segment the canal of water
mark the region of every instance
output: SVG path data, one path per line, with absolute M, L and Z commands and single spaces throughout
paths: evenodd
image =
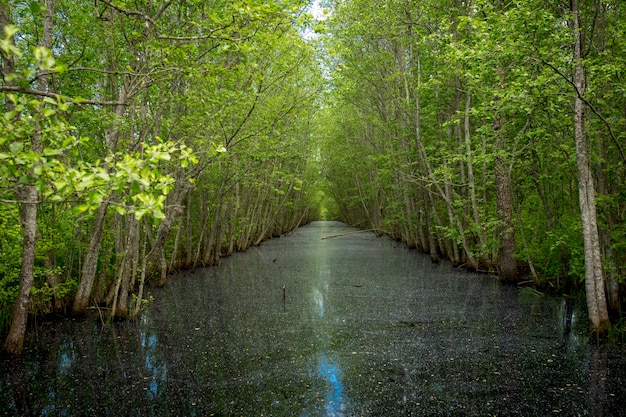
M 432 264 L 429 257 L 405 248 L 402 244 L 348 227 L 338 222 L 315 222 L 297 230 L 292 236 L 279 238 L 223 260 L 222 265 L 172 277 L 164 288 L 151 290 L 152 301 L 136 322 L 104 324 L 97 318 L 38 323 L 29 330 L 24 357 L 0 360 L 0 415 L 65 416 L 391 416 L 620 416 L 626 414 L 626 348 L 622 345 L 593 346 L 586 340 L 587 318 L 568 300 L 541 296 L 500 284 L 493 277 L 456 270 L 446 263 Z

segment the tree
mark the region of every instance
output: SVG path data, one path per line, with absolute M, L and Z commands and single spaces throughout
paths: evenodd
M 589 165 L 585 124 L 586 105 L 584 101 L 584 97 L 586 90 L 586 79 L 583 61 L 583 46 L 580 11 L 578 0 L 572 0 L 570 4 L 571 17 L 569 21 L 573 39 L 573 74 L 572 83 L 574 91 L 574 127 L 576 147 L 576 157 L 578 173 L 579 198 L 585 259 L 585 287 L 588 313 L 592 331 L 596 333 L 603 334 L 610 328 L 600 247 L 600 242 L 597 225 L 597 220 L 594 179 Z
M 21 221 L 23 229 L 22 256 L 20 274 L 20 287 L 13 310 L 10 330 L 4 345 L 4 350 L 11 354 L 21 354 L 25 335 L 29 304 L 34 280 L 34 270 L 37 229 L 37 206 L 39 202 L 39 192 L 36 182 L 27 177 L 37 173 L 42 168 L 35 163 L 33 167 L 27 167 L 18 180 L 15 186 L 15 192 L 20 208 Z M 45 118 L 39 121 L 37 116 L 27 122 L 33 123 L 33 132 L 28 132 L 28 126 L 23 126 L 23 122 L 18 121 L 15 130 L 7 129 L 15 136 L 8 140 L 14 140 L 7 146 L 15 154 L 21 151 L 30 136 L 30 152 L 35 156 L 42 154 L 44 145 L 42 139 L 44 126 L 39 123 L 45 123 L 46 114 L 50 114 L 40 103 L 31 103 L 33 110 Z M 50 49 L 52 41 L 52 22 L 54 11 L 54 0 L 49 0 L 44 4 L 46 9 L 43 28 L 43 47 L 37 55 L 44 60 L 39 69 L 48 70 L 52 68 L 52 62 L 46 56 L 46 50 Z M 6 35 L 2 50 L 3 61 L 12 61 L 11 54 L 18 52 L 10 46 L 11 37 L 16 31 L 9 25 L 8 12 L 5 5 L 1 5 L 0 13 L 5 21 L 1 22 Z M 9 113 L 4 117 L 19 118 L 28 117 L 28 115 L 19 115 L 19 109 L 15 108 L 17 103 L 13 102 L 8 108 Z M 47 76 L 40 76 L 37 87 L 44 92 L 47 87 Z M 5 74 L 5 80 L 14 74 Z M 55 128 L 54 124 L 50 127 Z

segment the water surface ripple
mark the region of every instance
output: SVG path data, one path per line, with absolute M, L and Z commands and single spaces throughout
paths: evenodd
M 498 284 L 495 278 L 456 270 L 446 263 L 432 264 L 429 258 L 390 240 L 352 229 L 339 222 L 316 222 L 297 230 L 292 236 L 276 239 L 224 260 L 221 266 L 172 277 L 164 289 L 151 289 L 154 300 L 138 321 L 105 325 L 96 319 L 40 323 L 30 330 L 25 355 L 20 359 L 1 359 L 0 414 L 44 416 L 454 416 L 617 416 L 626 414 L 626 350 L 623 345 L 590 346 L 584 336 L 587 323 L 584 314 L 565 300 L 528 295 L 515 288 Z

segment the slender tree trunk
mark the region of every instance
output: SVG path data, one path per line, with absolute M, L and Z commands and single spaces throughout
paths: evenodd
M 499 234 L 499 238 L 500 246 L 498 264 L 499 274 L 499 280 L 506 282 L 514 282 L 518 280 L 517 267 L 517 261 L 515 257 L 516 245 L 513 218 L 512 187 L 509 166 L 504 156 L 506 149 L 503 128 L 505 116 L 500 113 L 500 109 L 496 107 L 493 125 L 496 152 L 495 161 L 495 175 L 496 197 L 497 216 L 500 223 Z M 498 67 L 498 76 L 499 80 L 495 90 L 504 90 L 504 68 Z M 497 92 L 493 100 L 497 104 L 500 98 Z
M 446 196 L 445 201 L 450 202 L 446 204 L 447 208 L 449 227 L 454 229 L 455 225 L 455 215 L 453 207 L 454 205 L 454 195 L 451 184 L 446 184 L 445 190 Z M 453 238 L 449 238 L 451 248 L 451 252 L 449 254 L 449 258 L 453 265 L 457 266 L 461 264 L 461 257 L 457 241 Z M 463 230 L 459 228 L 459 233 L 463 233 Z
M 497 210 L 499 219 L 501 223 L 500 230 L 500 245 L 501 243 L 499 262 L 499 280 L 507 282 L 514 282 L 518 280 L 517 265 L 517 261 L 515 257 L 516 246 L 513 219 L 513 212 L 511 179 L 508 169 L 508 165 L 502 156 L 498 155 L 495 161 L 495 169 L 496 173 L 495 178 L 497 198 Z
M 467 172 L 467 181 L 469 189 L 472 216 L 475 223 L 480 245 L 481 258 L 486 261 L 487 255 L 486 257 L 487 240 L 482 230 L 482 226 L 479 211 L 476 193 L 476 188 L 473 164 L 474 164 L 471 146 L 470 112 L 471 108 L 471 93 L 467 90 L 466 95 L 464 118 L 464 142 L 467 164 L 466 170 Z M 462 181 L 463 185 L 466 181 Z
M 47 252 L 43 260 L 44 266 L 47 270 L 46 277 L 47 282 L 52 289 L 57 288 L 61 281 L 57 268 L 56 255 L 56 240 L 54 236 L 54 231 L 56 227 L 56 215 L 55 211 L 56 204 L 52 202 L 51 207 L 50 225 L 49 226 L 52 231 L 52 247 Z M 63 306 L 61 298 L 57 296 L 56 291 L 53 291 L 53 311 L 57 311 L 61 310 Z
M 571 0 L 571 26 L 574 38 L 573 58 L 574 110 L 574 130 L 575 136 L 578 174 L 579 196 L 584 247 L 585 267 L 585 285 L 588 313 L 592 332 L 600 334 L 605 333 L 610 327 L 601 259 L 600 246 L 597 223 L 594 182 L 588 160 L 587 151 L 587 142 L 585 130 L 585 104 L 582 97 L 586 89 L 585 72 L 582 60 L 583 50 L 580 28 L 580 12 L 577 0 Z
M 4 346 L 5 351 L 10 354 L 21 354 L 25 336 L 31 296 L 31 291 L 34 284 L 34 266 L 36 242 L 38 193 L 34 186 L 30 185 L 20 187 L 17 191 L 17 195 L 20 200 L 20 210 L 23 233 L 22 258 L 20 274 L 20 283 L 18 296 L 13 308 L 11 326 L 7 337 Z
M 105 201 L 98 208 L 90 242 L 84 261 L 78 288 L 72 310 L 72 315 L 85 315 L 95 280 L 100 249 L 104 233 L 104 229 L 109 203 Z M 110 152 L 114 153 L 118 143 L 120 136 L 118 121 L 124 114 L 125 106 L 121 104 L 117 104 L 114 111 L 116 119 L 107 133 L 107 146 Z M 122 103 L 126 101 L 126 95 L 123 88 L 118 101 Z
M 160 270 L 159 279 L 157 285 L 161 286 L 165 285 L 167 273 L 167 262 L 163 263 L 165 243 L 176 220 L 180 218 L 183 212 L 183 202 L 191 187 L 186 184 L 177 184 L 178 186 L 173 198 L 170 202 L 170 208 L 167 212 L 166 217 L 159 225 L 155 239 L 147 256 L 147 269 L 146 273 L 149 277 L 153 270 L 152 264 L 156 264 L 156 256 L 160 257 L 158 262 Z M 172 257 L 176 256 L 176 246 Z M 177 232 L 177 240 L 180 233 L 181 232 Z
M 607 208 L 601 221 L 603 226 L 599 228 L 599 232 L 601 247 L 608 269 L 605 273 L 607 298 L 610 317 L 614 317 L 618 318 L 620 314 L 619 307 L 619 284 L 620 278 L 613 248 L 613 243 L 610 232 L 615 230 L 615 209 Z M 599 195 L 609 195 L 616 192 L 610 186 L 617 181 L 611 181 L 610 175 L 615 175 L 607 165 L 611 164 L 610 151 L 610 141 L 607 137 L 606 131 L 600 131 L 599 135 L 602 140 L 600 148 L 601 156 L 601 162 L 597 170 L 597 182 Z M 607 10 L 603 2 L 597 1 L 594 4 L 594 11 L 598 17 L 597 21 L 596 38 L 596 47 L 599 54 L 606 53 L 607 48 L 608 32 Z M 602 84 L 602 88 L 597 90 L 596 94 L 599 98 L 606 99 L 603 92 L 608 91 L 612 88 L 608 82 Z
M 129 306 L 128 296 L 133 287 L 137 271 L 137 264 L 139 260 L 139 240 L 140 224 L 133 214 L 126 214 L 126 222 L 122 224 L 126 234 L 124 254 L 124 259 L 119 269 L 119 273 L 118 282 L 119 288 L 113 303 L 111 317 L 114 318 L 126 318 Z
M 607 208 L 603 221 L 603 227 L 598 229 L 601 246 L 601 250 L 608 266 L 608 270 L 605 277 L 606 281 L 606 292 L 609 312 L 611 317 L 619 317 L 619 282 L 618 267 L 616 263 L 610 231 L 615 230 L 614 211 Z M 597 186 L 599 195 L 610 195 L 611 192 L 607 183 L 607 169 L 604 163 L 599 165 Z M 608 149 L 608 145 L 603 145 L 601 159 L 605 161 L 609 161 L 609 156 L 604 152 Z
M 134 307 L 131 313 L 130 318 L 134 320 L 137 316 L 142 308 L 143 302 L 143 294 L 146 275 L 147 260 L 146 251 L 147 242 L 148 238 L 147 233 L 144 237 L 140 256 L 141 260 L 141 264 L 139 286 L 138 292 Z M 161 260 L 166 263 L 164 255 Z M 150 225 L 148 223 L 145 228 L 149 229 Z
M 434 228 L 432 225 L 432 221 L 431 210 L 434 212 L 435 208 L 431 206 L 433 200 L 428 191 L 424 188 L 422 188 L 422 195 L 424 206 L 424 210 L 425 224 L 427 233 L 428 245 L 428 250 L 432 263 L 438 263 L 439 261 L 436 238 Z
M 30 294 L 30 288 L 34 279 L 33 271 L 28 271 L 29 266 L 28 261 L 24 265 L 24 258 L 22 258 L 23 265 L 20 271 L 24 272 L 24 276 L 20 276 L 20 284 L 19 295 L 13 308 L 13 318 L 9 335 L 5 340 L 4 346 L 4 350 L 12 354 L 20 354 L 22 349 L 28 311 L 27 311 Z M 2 56 L 2 65 L 0 69 L 4 81 L 9 74 L 14 73 L 14 59 L 12 55 L 7 55 L 1 52 Z M 2 29 L 11 23 L 8 5 L 3 3 L 0 3 L 0 29 Z M 23 244 L 23 248 L 26 243 L 26 238 L 33 239 L 33 246 L 36 232 L 30 230 L 28 234 L 24 229 Z M 8 111 L 12 111 L 14 108 L 13 102 L 5 98 L 5 105 Z M 10 85 L 15 83 L 9 80 Z M 24 284 L 24 289 L 21 288 Z
M 177 267 L 180 263 L 178 262 L 179 257 L 180 238 L 183 228 L 179 219 L 178 224 L 174 241 L 172 252 L 170 258 L 169 266 L 167 266 L 166 273 L 170 272 L 175 270 L 175 264 Z
M 229 230 L 228 237 L 227 256 L 231 256 L 234 251 L 235 243 L 235 237 L 237 233 L 238 223 L 239 199 L 239 182 L 237 181 L 235 185 L 234 190 L 235 195 L 230 197 L 228 214 Z
M 421 132 L 421 103 L 420 99 L 421 77 L 421 60 L 419 50 L 414 53 L 412 47 L 410 50 L 410 59 L 413 61 L 417 71 L 417 84 L 414 90 L 414 96 L 415 106 L 414 110 L 415 118 L 415 138 L 417 146 L 418 160 L 423 146 Z M 428 249 L 432 263 L 433 262 L 438 264 L 439 260 L 435 232 L 431 224 L 431 210 L 435 210 L 432 197 L 428 195 L 429 191 L 423 188 L 422 196 L 424 205 L 425 213 L 424 211 L 427 233 L 428 245 Z M 425 160 L 421 159 L 420 164 L 423 168 Z
M 97 268 L 97 263 L 104 230 L 104 225 L 108 209 L 108 203 L 101 204 L 96 213 L 96 217 L 94 226 L 82 269 L 81 277 L 73 305 L 72 310 L 72 315 L 82 315 L 86 313 L 91 293 L 95 280 Z
M 193 193 L 189 189 L 186 198 L 185 235 L 186 236 L 185 241 L 185 258 L 184 263 L 187 267 L 191 265 L 193 261 L 193 237 L 192 218 L 193 206 L 194 202 L 193 198 Z
M 16 194 L 19 200 L 21 221 L 23 230 L 22 256 L 20 272 L 20 284 L 17 299 L 13 308 L 11 325 L 3 348 L 7 353 L 18 355 L 22 352 L 26 329 L 32 289 L 34 285 L 34 270 L 37 230 L 37 215 L 39 199 L 39 194 L 34 184 L 17 185 Z M 46 0 L 45 4 L 46 10 L 43 26 L 43 48 L 52 49 L 52 37 L 54 9 L 54 0 Z M 43 150 L 43 140 L 40 126 L 37 126 L 32 137 L 31 148 L 34 154 L 41 154 Z M 6 6 L 0 4 L 0 23 L 3 28 L 10 23 L 9 12 Z M 46 76 L 41 76 L 38 81 L 38 88 L 43 91 L 47 90 L 48 85 Z M 13 57 L 3 57 L 5 66 L 13 71 Z

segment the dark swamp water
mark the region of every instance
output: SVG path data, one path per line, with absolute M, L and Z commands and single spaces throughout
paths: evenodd
M 501 286 L 494 278 L 455 270 L 448 264 L 433 265 L 429 258 L 388 239 L 353 230 L 338 222 L 317 222 L 297 230 L 291 237 L 278 238 L 224 260 L 221 266 L 172 277 L 165 288 L 152 290 L 153 301 L 137 321 L 104 325 L 96 319 L 40 323 L 29 332 L 24 358 L 0 360 L 0 415 L 46 416 L 501 416 L 626 416 L 626 348 L 622 345 L 590 346 L 584 337 L 587 321 L 582 312 L 560 299 L 527 295 L 513 287 Z

